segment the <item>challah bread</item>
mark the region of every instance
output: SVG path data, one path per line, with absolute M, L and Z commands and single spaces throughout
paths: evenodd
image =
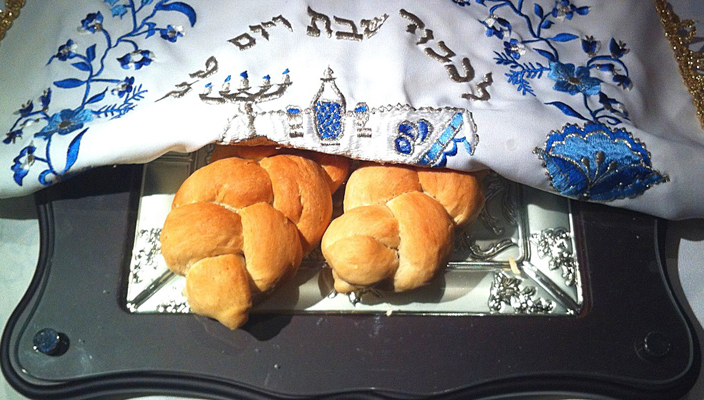
M 319 164 L 325 171 L 329 179 L 328 183 L 331 193 L 334 193 L 348 177 L 352 160 L 346 157 L 303 150 L 286 148 L 281 148 L 271 145 L 262 145 L 258 146 L 246 145 L 216 145 L 211 156 L 211 161 L 215 161 L 223 158 L 234 157 L 259 161 L 265 158 L 280 154 L 291 154 L 310 159 Z
M 344 293 L 370 287 L 398 292 L 411 290 L 429 283 L 445 266 L 452 249 L 455 227 L 475 219 L 484 204 L 484 196 L 477 175 L 443 170 L 424 170 L 403 166 L 385 166 L 368 163 L 354 171 L 347 182 L 344 203 L 344 214 L 332 221 L 323 238 L 321 246 L 322 252 L 333 273 L 335 290 Z
M 474 220 L 482 210 L 485 201 L 483 191 L 481 187 L 481 173 L 466 173 L 443 169 L 429 169 L 395 165 L 383 165 L 367 163 L 353 172 L 346 185 L 344 200 L 344 210 L 346 211 L 359 206 L 384 203 L 401 194 L 413 191 L 422 191 L 442 204 L 458 226 L 463 225 Z
M 332 201 L 325 173 L 320 166 L 311 160 L 293 155 L 277 155 L 263 158 L 259 161 L 230 158 L 218 160 L 194 172 L 181 186 L 175 196 L 161 233 L 161 250 L 168 267 L 176 273 L 186 276 L 186 295 L 192 310 L 196 313 L 214 318 L 233 330 L 246 322 L 249 308 L 283 282 L 294 276 L 303 256 L 318 244 L 330 220 L 332 212 Z

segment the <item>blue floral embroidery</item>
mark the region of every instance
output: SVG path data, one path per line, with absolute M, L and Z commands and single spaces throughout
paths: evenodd
M 563 64 L 553 61 L 550 65 L 550 71 L 547 76 L 556 82 L 553 87 L 554 90 L 565 92 L 575 96 L 578 92 L 590 96 L 595 95 L 600 93 L 600 86 L 601 82 L 599 79 L 590 77 L 589 69 L 585 67 L 576 67 L 572 64 Z
M 162 39 L 172 43 L 183 35 L 183 28 L 177 25 L 158 26 L 154 19 L 160 12 L 169 11 L 180 13 L 192 27 L 196 22 L 196 11 L 189 5 L 180 1 L 158 0 L 102 0 L 110 9 L 111 17 L 120 19 L 129 14 L 131 23 L 118 24 L 128 28 L 123 34 L 117 35 L 108 31 L 103 15 L 100 11 L 87 14 L 80 22 L 79 31 L 93 35 L 95 42 L 85 47 L 69 38 L 46 63 L 61 62 L 69 64 L 80 77 L 70 77 L 52 82 L 56 88 L 82 94 L 80 102 L 73 107 L 50 113 L 53 90 L 48 87 L 38 99 L 26 101 L 16 112 L 19 116 L 6 134 L 2 144 L 13 145 L 26 133 L 40 140 L 41 145 L 32 141 L 20 150 L 11 167 L 14 180 L 20 187 L 33 166 L 44 165 L 37 179 L 42 185 L 47 185 L 70 173 L 78 157 L 81 141 L 93 120 L 101 118 L 119 118 L 134 109 L 147 91 L 135 82 L 134 75 L 121 78 L 104 76 L 106 62 L 117 62 L 124 69 L 140 70 L 154 62 L 155 54 L 136 43 L 139 37 L 146 39 L 157 34 Z M 71 137 L 64 152 L 52 150 L 55 135 Z M 50 156 L 64 153 L 64 160 L 55 160 Z M 102 54 L 98 54 L 98 41 L 104 41 Z
M 637 196 L 642 194 L 653 185 L 668 181 L 668 177 L 653 169 L 650 156 L 644 145 L 624 129 L 611 130 L 608 126 L 598 123 L 588 123 L 582 128 L 576 125 L 566 125 L 561 132 L 552 132 L 548 137 L 544 149 L 536 148 L 535 151 L 544 162 L 553 187 L 563 195 L 584 200 L 605 201 Z
M 629 119 L 622 103 L 606 94 L 602 79 L 610 76 L 612 82 L 622 89 L 627 89 L 632 86 L 627 67 L 622 59 L 628 52 L 626 44 L 613 38 L 609 42 L 609 54 L 599 54 L 601 43 L 592 36 L 580 37 L 571 33 L 558 31 L 558 28 L 578 17 L 588 16 L 590 10 L 589 6 L 578 5 L 569 0 L 556 0 L 552 9 L 545 10 L 537 1 L 531 6 L 524 0 L 474 0 L 488 9 L 488 18 L 479 21 L 486 29 L 486 36 L 501 39 L 503 50 L 494 52 L 496 64 L 507 67 L 506 77 L 508 82 L 516 87 L 521 94 L 536 96 L 533 85 L 536 80 L 546 77 L 554 81 L 552 88 L 556 91 L 582 98 L 571 105 L 561 101 L 549 101 L 545 104 L 556 108 L 569 117 L 591 122 L 600 122 L 615 125 Z M 579 43 L 587 58 L 582 65 L 561 60 L 559 49 L 573 43 Z M 541 58 L 525 61 L 529 51 Z M 452 0 L 460 6 L 469 6 L 469 1 L 459 2 Z

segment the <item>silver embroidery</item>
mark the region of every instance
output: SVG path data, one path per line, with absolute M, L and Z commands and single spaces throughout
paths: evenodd
M 256 43 L 256 39 L 253 38 L 249 33 L 245 32 L 234 38 L 227 41 L 237 46 L 241 50 L 243 51 L 253 47 Z
M 307 26 L 306 31 L 309 36 L 315 37 L 319 37 L 321 33 L 320 29 L 317 25 L 317 21 L 322 21 L 326 33 L 328 37 L 332 37 L 333 32 L 331 28 L 331 22 L 329 17 L 323 14 L 319 13 L 315 11 L 309 6 L 307 9 L 308 14 L 311 18 L 310 25 Z
M 442 63 L 450 63 L 453 61 L 450 59 L 456 55 L 456 53 L 447 47 L 444 41 L 438 41 L 437 43 L 440 48 L 444 53 L 444 56 L 438 53 L 430 47 L 425 48 L 425 53 L 432 58 Z
M 389 17 L 386 13 L 381 17 L 376 17 L 369 20 L 365 19 L 360 20 L 360 24 L 363 29 L 363 35 L 366 40 L 374 36 Z
M 479 94 L 468 93 L 462 94 L 461 97 L 470 100 L 486 101 L 490 99 L 490 95 L 486 89 L 489 86 L 493 83 L 492 73 L 486 73 L 484 77 L 483 81 L 475 85 L 476 91 Z
M 293 32 L 293 27 L 289 21 L 281 15 L 279 15 L 268 21 L 255 25 L 250 25 L 249 30 L 253 33 L 258 34 L 269 42 L 270 36 L 269 32 L 265 28 L 275 28 L 279 23 L 283 25 L 291 32 Z M 256 39 L 247 32 L 245 32 L 234 38 L 227 41 L 232 43 L 238 47 L 242 51 L 250 49 L 256 45 Z
M 470 83 L 475 77 L 475 71 L 469 58 L 465 57 L 461 59 L 460 63 L 465 75 L 461 75 L 458 68 L 453 62 L 453 58 L 457 55 L 454 51 L 450 49 L 444 41 L 440 40 L 436 42 L 442 54 L 435 50 L 430 46 L 424 47 L 424 53 L 429 57 L 443 64 L 448 75 L 451 80 L 458 83 Z M 406 28 L 407 32 L 420 37 L 415 45 L 424 45 L 435 40 L 434 35 L 432 30 L 425 28 L 425 23 L 417 16 L 401 8 L 399 12 L 402 17 L 410 21 Z M 476 85 L 475 90 L 480 94 L 466 93 L 461 95 L 462 98 L 472 101 L 488 101 L 491 96 L 487 89 L 493 83 L 492 74 L 488 73 L 484 75 L 484 80 Z
M 336 39 L 343 39 L 360 41 L 363 40 L 363 35 L 358 32 L 358 28 L 352 20 L 345 19 L 334 16 L 335 23 L 342 25 L 348 25 L 350 28 L 350 32 L 346 32 L 340 31 L 335 32 Z
M 465 57 L 461 60 L 462 67 L 465 73 L 465 76 L 461 76 L 458 71 L 457 67 L 453 64 L 446 64 L 445 67 L 451 79 L 456 82 L 461 83 L 469 82 L 473 80 L 475 76 L 475 72 L 473 68 L 469 59 Z
M 365 138 L 369 138 L 372 136 L 371 129 L 366 127 L 367 122 L 368 124 L 370 111 L 368 106 L 365 102 L 361 102 L 356 105 L 354 110 L 355 126 L 358 137 Z
M 286 110 L 287 114 L 287 119 L 289 130 L 289 137 L 296 138 L 303 137 L 303 121 L 302 112 L 304 111 L 297 107 L 293 106 L 289 106 Z

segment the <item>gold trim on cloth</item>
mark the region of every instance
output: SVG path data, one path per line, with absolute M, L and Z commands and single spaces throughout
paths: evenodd
M 697 112 L 697 116 L 702 127 L 704 130 L 704 54 L 698 52 L 689 48 L 695 38 L 696 34 L 696 26 L 694 20 L 681 20 L 672 9 L 671 5 L 665 0 L 654 0 L 655 6 L 658 13 L 667 38 L 670 42 L 674 52 L 682 76 L 686 87 L 691 95 Z
M 5 9 L 0 11 L 0 40 L 1 42 L 6 33 L 10 28 L 14 20 L 18 17 L 20 13 L 20 9 L 24 6 L 26 0 L 5 0 Z

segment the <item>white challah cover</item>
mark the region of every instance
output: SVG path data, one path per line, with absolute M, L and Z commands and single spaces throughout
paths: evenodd
M 0 45 L 0 192 L 3 198 L 29 193 L 94 166 L 146 162 L 168 151 L 190 152 L 212 142 L 232 143 L 263 136 L 282 145 L 344 155 L 359 159 L 468 170 L 491 169 L 514 181 L 576 199 L 606 203 L 673 219 L 704 216 L 704 135 L 653 3 L 641 0 L 383 0 L 262 0 L 240 1 L 202 0 L 29 0 Z

